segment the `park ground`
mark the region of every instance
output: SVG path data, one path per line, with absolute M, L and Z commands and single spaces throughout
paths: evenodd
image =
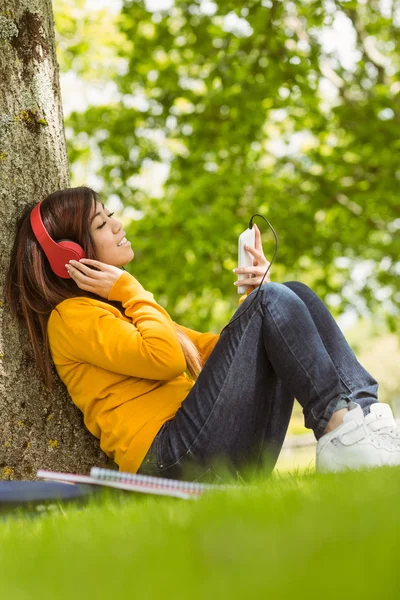
M 0 598 L 14 600 L 47 600 L 128 598 L 209 599 L 288 598 L 398 599 L 400 595 L 398 563 L 400 523 L 400 468 L 383 468 L 370 471 L 320 475 L 311 472 L 300 475 L 275 475 L 269 479 L 257 478 L 234 490 L 209 492 L 197 500 L 185 500 L 106 491 L 106 495 L 82 507 L 66 505 L 36 517 L 20 514 L 0 520 Z

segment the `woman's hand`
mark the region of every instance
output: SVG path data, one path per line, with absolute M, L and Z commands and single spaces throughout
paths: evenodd
M 120 268 L 90 259 L 84 258 L 79 261 L 71 260 L 65 267 L 72 278 L 80 289 L 96 294 L 101 297 L 108 299 L 111 288 L 124 271 Z M 99 270 L 91 269 L 92 266 Z
M 265 258 L 262 245 L 260 232 L 256 224 L 254 224 L 255 230 L 255 248 L 246 245 L 245 249 L 254 257 L 253 262 L 253 266 L 234 269 L 235 273 L 240 274 L 244 273 L 248 274 L 248 278 L 235 282 L 235 285 L 249 285 L 254 290 L 260 285 L 266 270 L 270 265 L 269 261 Z M 267 283 L 270 282 L 270 272 L 268 272 L 263 283 Z

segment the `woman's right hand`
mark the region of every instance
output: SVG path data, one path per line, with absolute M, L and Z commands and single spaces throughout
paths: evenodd
M 93 293 L 108 300 L 108 298 L 111 288 L 124 271 L 117 267 L 91 259 L 84 258 L 79 261 L 71 260 L 65 267 L 72 278 L 80 289 Z M 89 267 L 95 267 L 97 270 Z

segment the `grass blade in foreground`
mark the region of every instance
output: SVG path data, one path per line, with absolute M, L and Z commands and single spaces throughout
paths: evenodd
M 72 597 L 102 599 L 131 597 L 143 599 L 170 598 L 174 600 L 198 600 L 226 598 L 232 600 L 271 598 L 292 600 L 320 598 L 324 600 L 398 598 L 400 593 L 398 547 L 400 528 L 400 468 L 380 468 L 373 471 L 270 479 L 222 493 L 203 494 L 195 503 L 180 502 L 175 499 L 137 495 L 124 495 L 94 503 L 81 509 L 67 507 L 64 512 L 31 521 L 24 519 L 0 524 L 0 570 L 4 575 L 0 580 L 0 597 L 15 600 L 68 600 Z

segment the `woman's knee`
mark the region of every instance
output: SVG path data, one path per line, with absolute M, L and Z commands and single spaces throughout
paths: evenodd
M 315 294 L 311 288 L 305 284 L 299 281 L 290 281 L 283 284 L 295 293 L 301 297 L 307 296 Z
M 310 288 L 305 284 L 299 281 L 297 281 L 293 280 L 293 281 L 284 282 L 283 286 L 284 285 L 291 288 L 292 289 L 305 289 L 310 290 Z
M 297 296 L 291 288 L 285 284 L 274 282 L 268 282 L 270 283 L 261 286 L 261 292 L 263 301 L 269 303 L 269 304 L 277 302 L 283 303 L 284 302 L 292 301 L 296 302 Z

